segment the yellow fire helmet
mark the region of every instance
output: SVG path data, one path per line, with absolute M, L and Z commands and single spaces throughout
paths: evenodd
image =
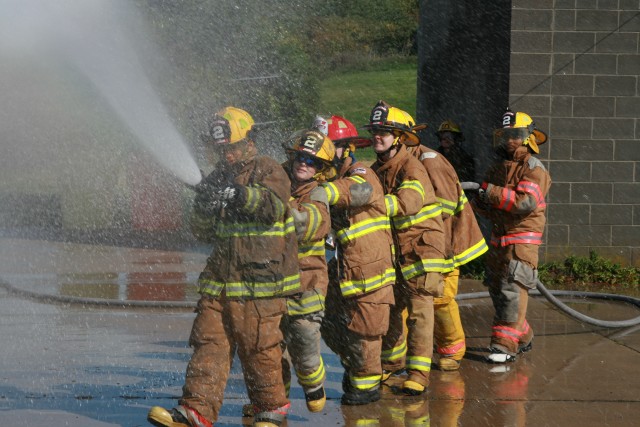
M 530 147 L 533 152 L 540 153 L 539 146 L 547 141 L 547 134 L 536 128 L 535 124 L 532 119 L 528 114 L 521 112 L 513 112 L 508 109 L 502 117 L 501 123 L 502 127 L 494 130 L 493 141 L 494 149 L 506 144 L 509 139 L 522 139 L 522 145 Z
M 376 105 L 371 112 L 369 124 L 363 127 L 371 132 L 378 130 L 387 131 L 393 133 L 396 137 L 394 144 L 403 143 L 408 146 L 415 146 L 421 143 L 416 131 L 423 127 L 415 124 L 415 121 L 410 114 L 398 108 L 390 106 L 389 104 L 381 100 Z
M 249 113 L 236 107 L 228 106 L 215 114 L 209 129 L 208 142 L 212 143 L 214 146 L 218 146 L 234 144 L 251 138 L 250 134 L 254 125 L 254 120 Z
M 436 136 L 440 137 L 441 133 L 446 132 L 450 132 L 457 136 L 456 137 L 458 141 L 464 141 L 464 137 L 462 132 L 460 126 L 451 119 L 447 119 L 441 123 L 436 133 Z
M 335 177 L 337 173 L 334 160 L 336 151 L 334 143 L 325 135 L 320 131 L 316 129 L 304 129 L 293 133 L 289 139 L 286 150 L 291 162 L 298 154 L 306 154 L 308 158 L 315 160 L 314 166 L 317 172 L 313 178 L 321 182 L 327 181 Z

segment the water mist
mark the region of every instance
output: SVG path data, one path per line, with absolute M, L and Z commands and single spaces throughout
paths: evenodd
M 141 19 L 128 26 L 122 24 L 136 19 L 136 11 L 131 3 L 123 0 L 0 0 L 0 55 L 8 57 L 29 57 L 38 58 L 55 57 L 77 70 L 93 85 L 139 142 L 155 159 L 159 164 L 185 183 L 192 185 L 197 184 L 201 179 L 200 171 L 191 153 L 147 76 L 134 46 L 129 28 L 144 29 Z M 145 38 L 144 33 L 137 38 Z

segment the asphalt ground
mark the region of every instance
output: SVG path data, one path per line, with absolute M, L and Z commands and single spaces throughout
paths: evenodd
M 20 239 L 0 238 L 0 333 L 5 342 L 0 346 L 0 426 L 147 426 L 146 413 L 154 404 L 172 408 L 180 395 L 186 366 L 191 353 L 186 343 L 194 316 L 191 307 L 197 298 L 193 284 L 207 256 L 204 249 L 169 251 Z M 451 373 L 433 369 L 428 394 L 416 399 L 394 394 L 394 388 L 404 377 L 392 377 L 379 403 L 355 407 L 340 406 L 342 369 L 336 356 L 323 346 L 323 356 L 327 370 L 327 404 L 320 414 L 307 413 L 301 388 L 293 383 L 291 393 L 292 408 L 286 426 L 352 426 L 359 425 L 402 426 L 640 426 L 640 328 L 606 329 L 582 324 L 559 312 L 541 297 L 531 298 L 528 320 L 535 333 L 533 349 L 508 365 L 490 365 L 485 362 L 493 312 L 489 298 L 466 299 L 459 302 L 468 347 L 460 371 Z M 218 426 L 250 425 L 250 420 L 241 418 L 241 408 L 248 400 L 239 364 L 236 360 L 231 373 Z M 571 301 L 571 307 L 598 318 L 617 320 L 638 316 L 637 309 L 627 304 L 580 299 Z M 475 281 L 462 281 L 460 294 L 485 290 Z

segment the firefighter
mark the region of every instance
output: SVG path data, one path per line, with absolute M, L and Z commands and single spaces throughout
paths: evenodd
M 459 308 L 455 298 L 458 291 L 459 267 L 477 258 L 488 250 L 488 248 L 472 209 L 462 188 L 455 170 L 443 155 L 421 144 L 408 147 L 409 152 L 422 162 L 433 185 L 435 194 L 442 208 L 442 216 L 445 234 L 446 261 L 450 264 L 453 270 L 444 274 L 444 296 L 434 298 L 435 314 L 434 339 L 439 359 L 438 364 L 441 370 L 449 371 L 458 369 L 466 351 L 465 336 L 460 317 Z
M 440 153 L 445 157 L 453 167 L 457 174 L 461 182 L 472 182 L 476 180 L 475 175 L 475 163 L 473 157 L 468 154 L 461 145 L 464 140 L 464 136 L 458 124 L 449 119 L 441 123 L 436 134 L 440 145 L 437 150 Z
M 528 291 L 537 287 L 538 248 L 541 243 L 545 222 L 546 198 L 552 181 L 542 162 L 532 155 L 539 153 L 539 145 L 547 141 L 547 135 L 536 127 L 531 117 L 525 113 L 508 111 L 502 117 L 501 126 L 494 131 L 493 141 L 498 159 L 489 169 L 473 203 L 478 213 L 487 217 L 492 223 L 491 245 L 487 258 L 485 284 L 489 290 L 495 310 L 488 362 L 503 363 L 515 360 L 517 354 L 530 350 L 532 346 L 533 332 L 526 319 Z
M 394 286 L 395 304 L 391 309 L 389 330 L 383 341 L 383 367 L 388 373 L 405 368 L 408 375 L 401 388 L 404 394 L 419 395 L 425 392 L 429 382 L 433 351 L 434 313 L 433 298 L 443 296 L 443 273 L 451 269 L 445 261 L 445 238 L 440 205 L 437 200 L 430 180 L 422 164 L 403 147 L 403 142 L 413 145 L 420 143 L 418 136 L 412 129 L 415 123 L 409 114 L 381 100 L 372 110 L 369 123 L 365 126 L 373 135 L 373 148 L 377 155 L 377 159 L 372 168 L 381 180 L 386 196 L 387 213 L 391 218 L 392 230 L 396 246 L 398 280 Z M 402 313 L 405 307 L 408 311 L 406 340 L 403 333 L 403 318 Z
M 356 161 L 354 153 L 358 145 L 369 145 L 371 141 L 367 138 L 359 137 L 355 126 L 345 118 L 333 115 L 329 119 L 317 118 L 315 125 L 328 134 L 335 144 L 339 171 L 336 179 L 323 185 L 331 208 L 332 225 L 337 241 L 337 256 L 330 261 L 330 285 L 327 298 L 327 315 L 322 327 L 322 335 L 326 343 L 339 357 L 344 368 L 342 405 L 360 405 L 378 401 L 381 396 L 380 392 L 382 371 L 381 360 L 382 339 L 388 328 L 390 307 L 394 302 L 392 286 L 396 279 L 393 263 L 393 243 L 389 219 L 386 213 L 383 188 L 376 174 L 364 163 Z
M 211 427 L 218 417 L 223 400 L 223 394 L 234 354 L 237 349 L 250 399 L 255 408 L 253 426 L 270 427 L 281 425 L 290 406 L 282 379 L 281 360 L 282 355 L 280 322 L 287 309 L 286 296 L 299 292 L 300 286 L 297 258 L 297 245 L 294 221 L 287 208 L 291 184 L 284 169 L 273 159 L 259 155 L 253 136 L 254 119 L 245 111 L 234 107 L 227 107 L 215 114 L 206 139 L 207 149 L 218 153 L 220 159 L 213 171 L 197 185 L 190 226 L 196 238 L 213 244 L 213 250 L 198 280 L 200 297 L 189 341 L 194 350 L 187 367 L 185 383 L 179 405 L 170 410 L 159 407 L 152 407 L 147 417 L 155 426 L 176 427 Z
M 303 389 L 307 407 L 310 412 L 318 412 L 322 410 L 326 400 L 324 388 L 325 374 L 324 364 L 320 352 L 320 328 L 325 311 L 325 301 L 328 283 L 327 264 L 325 257 L 325 239 L 330 230 L 329 208 L 326 200 L 312 200 L 310 193 L 329 177 L 335 176 L 334 158 L 335 148 L 331 140 L 319 131 L 311 129 L 296 132 L 292 137 L 290 146 L 286 147 L 288 158 L 285 168 L 290 176 L 292 198 L 289 204 L 294 219 L 298 241 L 298 258 L 301 275 L 301 292 L 288 298 L 288 314 L 284 317 L 282 325 L 285 338 L 285 344 L 293 364 L 299 383 Z M 285 363 L 285 386 L 287 383 L 288 363 Z

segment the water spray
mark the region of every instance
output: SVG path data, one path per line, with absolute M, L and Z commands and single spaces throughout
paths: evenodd
M 0 0 L 0 54 L 43 62 L 50 58 L 63 61 L 80 72 L 96 88 L 118 117 L 159 164 L 187 184 L 196 185 L 202 178 L 198 166 L 145 72 L 132 42 L 143 37 L 134 37 L 122 23 L 123 19 L 132 19 L 137 16 L 132 4 L 123 0 Z M 142 18 L 130 26 L 139 30 L 144 28 Z

